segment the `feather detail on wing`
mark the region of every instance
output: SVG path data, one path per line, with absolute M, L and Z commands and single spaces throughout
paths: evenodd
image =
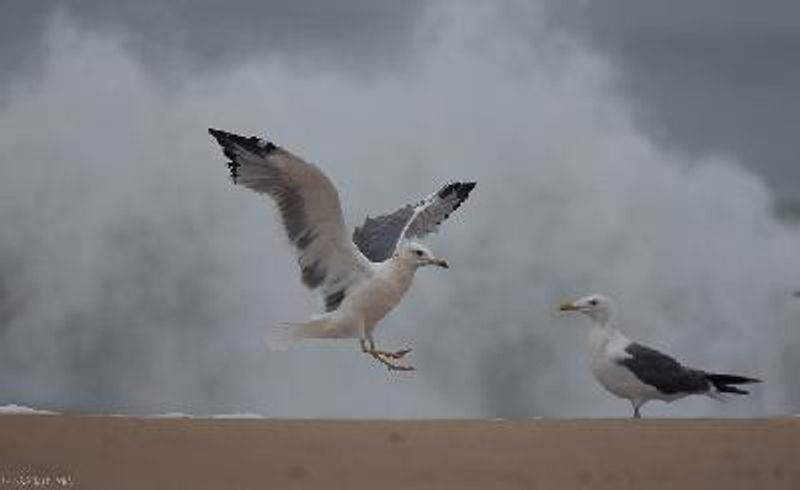
M 664 394 L 688 393 L 705 393 L 710 387 L 704 372 L 686 367 L 670 356 L 652 348 L 634 342 L 627 346 L 625 351 L 629 356 L 615 361 L 626 367 L 641 381 L 654 387 Z
M 421 238 L 438 230 L 441 223 L 466 200 L 476 184 L 472 182 L 454 182 L 443 187 L 438 191 L 415 205 L 407 205 L 394 212 L 373 218 L 368 217 L 362 225 L 356 228 L 353 234 L 353 241 L 362 253 L 370 260 L 374 262 L 381 262 L 391 257 L 403 239 Z
M 335 310 L 343 300 L 348 290 L 370 274 L 370 264 L 349 239 L 337 190 L 327 176 L 316 166 L 307 162 L 275 144 L 256 137 L 244 137 L 224 131 L 209 129 L 209 133 L 218 141 L 226 157 L 231 160 L 227 163 L 233 182 L 272 198 L 276 204 L 289 240 L 295 246 L 303 284 L 312 289 L 321 288 L 326 311 Z

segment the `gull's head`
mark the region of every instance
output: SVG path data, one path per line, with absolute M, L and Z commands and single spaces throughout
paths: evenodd
M 598 294 L 594 294 L 572 301 L 565 302 L 559 306 L 559 310 L 567 312 L 572 311 L 579 312 L 589 317 L 596 322 L 605 324 L 609 321 L 613 307 L 613 303 L 611 299 L 605 296 Z
M 398 257 L 402 260 L 417 267 L 432 265 L 444 268 L 449 268 L 447 261 L 443 259 L 435 257 L 429 249 L 419 243 L 413 242 L 405 242 L 400 248 L 398 252 Z

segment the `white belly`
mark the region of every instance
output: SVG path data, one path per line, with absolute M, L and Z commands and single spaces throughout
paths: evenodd
M 357 321 L 362 323 L 365 330 L 370 330 L 394 308 L 402 299 L 409 287 L 413 278 L 413 271 L 407 272 L 396 269 L 387 268 L 380 271 L 346 297 L 340 309 L 343 314 L 354 317 Z
M 631 372 L 627 368 L 612 361 L 603 356 L 593 356 L 592 363 L 592 372 L 594 376 L 601 385 L 610 392 L 618 397 L 633 400 L 647 400 L 661 397 L 660 392 L 654 388 L 642 382 Z
M 659 400 L 670 402 L 686 396 L 686 393 L 665 394 L 659 391 L 654 387 L 644 383 L 635 376 L 629 369 L 608 358 L 599 356 L 592 359 L 592 372 L 597 381 L 610 392 L 618 397 L 636 401 Z
M 618 397 L 630 400 L 636 403 L 657 399 L 657 400 L 672 401 L 687 396 L 683 393 L 673 394 L 665 394 L 660 392 L 654 387 L 643 382 L 632 372 L 619 362 L 631 355 L 625 349 L 632 342 L 618 331 L 594 325 L 589 334 L 592 373 L 598 382 L 607 390 Z

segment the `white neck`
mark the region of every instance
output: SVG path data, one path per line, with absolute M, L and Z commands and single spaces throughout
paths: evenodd
M 614 335 L 616 331 L 615 329 L 611 327 L 607 320 L 605 321 L 599 321 L 592 318 L 589 333 L 589 345 L 592 352 L 599 352 L 604 350 L 609 341 Z
M 411 258 L 405 257 L 398 255 L 393 255 L 389 261 L 393 267 L 405 269 L 409 270 L 411 273 L 415 272 L 418 267 L 417 263 Z
M 408 280 L 412 279 L 418 267 L 414 262 L 403 258 L 397 255 L 396 255 L 384 263 L 391 272 L 391 274 L 399 278 L 407 278 Z

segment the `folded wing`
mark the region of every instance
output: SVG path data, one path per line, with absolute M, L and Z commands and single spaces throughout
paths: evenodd
M 710 386 L 704 372 L 686 367 L 673 358 L 655 349 L 633 342 L 625 350 L 628 356 L 617 361 L 631 371 L 641 381 L 655 387 L 662 393 L 668 394 L 687 393 L 702 393 L 707 392 Z

